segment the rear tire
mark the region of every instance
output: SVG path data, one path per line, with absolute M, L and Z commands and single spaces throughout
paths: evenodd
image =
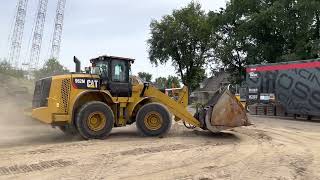
M 78 130 L 80 135 L 85 139 L 105 139 L 110 133 L 114 125 L 114 116 L 113 112 L 109 106 L 102 102 L 94 101 L 86 104 L 82 106 L 78 112 L 76 119 L 76 126 Z
M 162 136 L 166 134 L 167 134 L 171 127 L 172 123 L 172 118 L 166 107 L 164 105 L 157 103 L 151 103 L 144 105 L 138 112 L 136 118 L 136 125 L 139 131 L 145 136 Z

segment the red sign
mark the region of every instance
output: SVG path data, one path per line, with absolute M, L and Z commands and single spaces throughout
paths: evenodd
M 320 67 L 320 61 L 315 61 L 317 62 L 308 62 L 304 63 L 290 64 L 274 65 L 270 65 L 255 67 L 251 67 L 246 69 L 247 72 L 257 72 L 270 71 L 281 70 L 298 69 L 304 69 Z

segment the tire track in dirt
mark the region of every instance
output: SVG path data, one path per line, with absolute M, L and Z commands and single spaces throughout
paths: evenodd
M 276 168 L 280 165 L 275 162 L 274 166 L 268 167 L 263 167 L 264 164 L 270 161 L 270 157 L 277 159 L 281 159 L 281 154 L 279 150 L 275 148 L 275 145 L 273 141 L 271 136 L 267 135 L 268 131 L 255 129 L 254 130 L 257 134 L 248 133 L 248 130 L 244 132 L 234 131 L 246 135 L 255 139 L 258 144 L 258 147 L 255 152 L 243 159 L 238 159 L 238 162 L 234 162 L 228 163 L 223 166 L 208 166 L 203 169 L 212 170 L 216 171 L 216 173 L 209 172 L 204 174 L 204 176 L 199 176 L 198 178 L 194 178 L 194 176 L 188 176 L 180 179 L 215 179 L 219 178 L 226 179 L 252 179 L 252 174 L 261 174 L 261 171 L 266 171 L 269 167 L 269 169 Z M 305 174 L 305 170 L 301 164 L 307 165 L 305 164 L 310 161 L 310 157 L 305 157 L 307 156 L 302 157 L 296 156 L 294 160 L 286 163 L 293 168 L 294 173 L 292 175 L 292 179 L 303 178 L 309 175 Z M 229 166 L 233 166 L 239 169 L 240 167 L 239 173 L 234 172 L 236 171 L 229 170 L 231 175 L 229 177 L 227 171 Z M 272 179 L 277 179 L 282 177 L 272 176 L 266 177 Z M 249 176 L 244 174 L 249 173 Z M 260 159 L 258 161 L 257 157 Z M 262 178 L 261 176 L 258 177 Z
M 303 143 L 295 138 L 288 136 L 288 133 L 284 134 L 277 133 L 279 129 L 274 129 L 275 132 L 270 132 L 270 130 L 264 128 L 264 132 L 270 134 L 270 138 L 274 139 L 277 141 L 281 141 L 286 143 L 278 143 L 271 140 L 269 144 L 263 143 L 267 146 L 263 146 L 263 152 L 260 153 L 261 160 L 254 159 L 254 161 L 248 161 L 246 171 L 242 172 L 248 172 L 248 170 L 251 170 L 250 174 L 257 169 L 263 169 L 268 172 L 268 170 L 276 169 L 280 166 L 288 167 L 294 171 L 291 174 L 289 179 L 303 179 L 310 176 L 305 167 L 311 164 L 313 159 L 312 153 L 310 155 L 310 150 L 304 146 L 303 147 Z M 304 151 L 297 151 L 298 155 L 296 154 L 292 155 L 287 153 L 291 150 L 287 151 L 281 150 L 284 148 L 277 148 L 284 146 L 288 149 L 292 149 L 291 151 L 295 151 L 295 148 L 292 148 L 292 146 L 296 146 L 298 145 L 302 146 Z M 273 176 L 269 176 L 266 178 L 277 179 L 282 177 Z M 242 173 L 239 174 L 240 179 L 247 179 L 246 177 L 242 177 Z M 268 167 L 263 167 L 264 163 L 268 163 Z M 274 161 L 274 163 L 269 163 L 271 161 Z M 282 139 L 285 138 L 286 140 Z M 278 138 L 281 137 L 281 139 Z
M 242 178 L 244 172 L 252 171 L 254 168 L 251 167 L 250 164 L 251 161 L 260 154 L 260 155 L 264 156 L 264 154 L 260 152 L 262 151 L 264 145 L 266 144 L 270 144 L 272 140 L 272 138 L 266 134 L 266 131 L 256 129 L 238 128 L 232 131 L 234 131 L 235 132 L 253 139 L 256 144 L 256 149 L 249 155 L 244 158 L 231 162 L 223 166 L 218 167 L 218 169 L 223 169 L 228 168 L 231 166 L 237 166 L 238 170 L 238 172 L 233 172 L 231 178 L 232 179 L 241 179 L 241 176 Z
M 159 171 L 146 173 L 140 175 L 132 176 L 126 176 L 119 179 L 141 179 L 145 178 L 148 179 L 154 177 L 162 177 L 165 179 L 171 179 L 169 178 L 164 178 L 168 174 L 185 174 L 182 176 L 174 178 L 177 179 L 190 179 L 188 178 L 194 179 L 195 174 L 201 174 L 204 170 L 208 170 L 209 168 L 211 172 L 213 167 L 217 171 L 208 175 L 203 177 L 199 176 L 199 179 L 212 179 L 212 177 L 216 178 L 221 176 L 226 177 L 231 177 L 231 172 L 223 171 L 219 170 L 222 168 L 225 168 L 229 166 L 234 166 L 232 165 L 239 163 L 240 159 L 245 159 L 249 157 L 253 154 L 257 152 L 257 147 L 259 143 L 257 142 L 253 146 L 252 141 L 256 141 L 248 136 L 244 138 L 250 138 L 244 142 L 233 144 L 232 146 L 221 152 L 210 155 L 205 155 L 200 153 L 196 156 L 192 158 L 189 163 L 184 163 L 187 165 L 176 165 L 169 167 L 164 168 Z M 229 159 L 233 159 L 233 161 L 229 163 L 223 163 L 223 158 Z M 254 147 L 248 152 L 245 146 L 250 144 L 252 146 Z M 218 161 L 224 165 L 213 164 Z M 240 154 L 243 153 L 242 156 L 237 156 L 234 154 Z M 206 165 L 204 162 L 211 162 Z M 199 150 L 202 147 L 198 147 Z M 239 135 L 241 134 L 236 134 Z
M 283 161 L 288 161 L 289 166 L 294 172 L 294 179 L 309 179 L 309 178 L 314 176 L 312 170 L 309 170 L 309 168 L 314 161 L 315 155 L 320 152 L 319 151 L 313 152 L 313 151 L 310 147 L 310 140 L 316 140 L 314 139 L 309 137 L 303 136 L 294 132 L 287 131 L 287 130 L 272 128 L 267 128 L 270 134 L 271 133 L 280 137 L 290 139 L 291 141 L 295 141 L 296 148 L 289 148 L 293 150 L 299 148 L 303 149 L 303 152 L 292 154 L 294 155 L 289 155 L 285 158 L 281 157 Z M 313 143 L 319 143 L 317 141 Z M 285 145 L 288 146 L 288 144 Z
M 186 130 L 173 131 L 171 135 L 163 139 L 153 138 L 142 138 L 138 136 L 132 136 L 133 131 L 120 131 L 109 139 L 104 141 L 82 141 L 19 147 L 0 149 L 0 171 L 13 170 L 6 175 L 0 175 L 0 179 L 11 178 L 18 179 L 27 176 L 31 179 L 44 179 L 48 178 L 57 179 L 68 177 L 72 179 L 179 179 L 278 179 L 319 179 L 319 173 L 315 172 L 320 164 L 313 159 L 317 158 L 315 148 L 308 143 L 320 143 L 313 138 L 311 133 L 295 133 L 295 130 L 272 127 L 267 127 L 264 124 L 245 128 L 237 128 L 233 131 L 227 131 L 221 135 L 215 135 L 204 132 L 194 132 Z M 63 160 L 72 164 L 60 167 L 57 165 L 52 167 L 39 169 L 35 168 L 29 172 L 14 170 L 18 166 L 36 167 L 40 163 L 40 159 L 47 161 Z
M 99 167 L 95 170 L 89 170 L 93 173 L 88 174 L 87 178 L 95 179 L 99 179 L 105 170 L 105 165 L 112 169 L 116 169 L 121 168 L 122 164 L 119 165 L 119 162 L 115 165 L 111 163 L 112 161 L 121 160 L 125 157 L 122 156 L 127 155 L 131 156 L 137 156 L 133 161 L 137 160 L 138 161 L 148 158 L 152 157 L 160 153 L 181 151 L 181 153 L 191 151 L 197 148 L 201 151 L 208 149 L 212 147 L 223 145 L 229 143 L 213 142 L 209 139 L 210 133 L 203 131 L 202 132 L 196 131 L 191 131 L 187 130 L 181 125 L 175 124 L 171 132 L 168 136 L 167 139 L 173 138 L 178 139 L 186 137 L 186 144 L 173 144 L 170 142 L 168 142 L 168 145 L 156 146 L 140 147 L 112 154 L 108 153 L 108 154 L 101 158 L 99 156 L 99 162 L 97 166 L 95 163 L 94 167 Z M 239 141 L 231 134 L 220 133 L 222 135 L 215 135 L 211 134 L 211 136 L 218 137 L 218 140 L 222 138 L 228 139 L 232 139 L 234 141 Z M 187 139 L 193 138 L 191 137 L 199 138 L 199 142 L 196 142 L 196 144 L 189 144 Z M 201 153 L 193 156 L 199 156 L 200 160 L 202 155 Z M 128 164 L 123 164 L 124 166 L 128 166 Z M 104 160 L 101 163 L 101 159 L 106 159 Z M 199 147 L 203 147 L 200 150 Z
M 190 173 L 190 169 L 193 169 L 193 173 L 199 170 L 199 169 L 192 167 L 197 167 L 197 165 L 203 165 L 204 162 L 200 155 L 196 155 L 198 156 L 194 156 L 192 160 L 188 160 L 190 161 L 182 164 L 189 164 L 187 165 L 176 165 L 169 167 L 163 168 L 163 169 L 151 172 L 133 176 L 128 176 L 120 178 L 121 179 L 149 179 L 153 177 L 159 177 L 166 176 L 166 174 L 186 174 Z M 235 151 L 235 147 L 228 151 L 224 151 L 216 154 L 214 154 L 218 157 L 210 159 L 206 159 L 206 161 L 209 160 L 218 160 L 223 158 L 224 157 L 229 155 Z M 193 175 L 191 176 L 184 176 L 183 178 L 193 177 Z M 177 177 L 176 177 L 175 179 L 181 179 Z M 179 172 L 183 172 L 184 173 L 179 173 Z M 168 179 L 166 178 L 165 178 L 163 179 Z
M 68 161 L 60 159 L 56 159 L 58 160 L 44 161 L 42 161 L 38 163 L 28 164 L 23 164 L 19 165 L 17 164 L 12 166 L 8 166 L 0 167 L 0 177 L 3 176 L 15 175 L 29 173 L 38 171 L 42 171 L 47 169 L 58 168 L 63 168 L 69 166 L 70 166 L 76 163 L 75 161 Z
M 268 128 L 268 129 L 279 132 L 287 134 L 291 134 L 292 135 L 301 137 L 307 139 L 311 140 L 320 141 L 320 137 L 313 137 L 307 136 L 303 134 L 305 132 L 302 132 L 299 128 L 298 130 L 300 131 L 296 132 L 293 132 L 288 130 L 282 129 Z M 312 134 L 316 134 L 314 133 L 309 133 Z M 320 128 L 319 129 L 320 131 Z
M 224 179 L 241 179 L 242 175 L 242 173 L 246 171 L 250 171 L 252 168 L 248 166 L 252 159 L 254 159 L 260 152 L 264 143 L 269 143 L 272 139 L 270 136 L 266 135 L 266 131 L 255 129 L 237 128 L 236 130 L 232 130 L 232 131 L 242 135 L 247 136 L 247 138 L 253 140 L 251 145 L 256 145 L 256 148 L 249 154 L 245 157 L 241 158 L 233 158 L 232 161 L 225 164 L 221 166 L 215 166 L 210 170 L 214 170 L 217 172 L 212 175 L 212 172 L 207 173 L 207 176 L 204 176 L 204 178 L 209 179 L 223 178 Z M 238 170 L 239 174 L 235 171 L 231 169 L 234 169 L 230 166 L 236 166 Z M 228 172 L 229 171 L 230 176 L 226 176 L 226 171 Z M 240 144 L 240 146 L 245 146 L 245 144 Z M 232 170 L 228 170 L 228 168 L 230 169 Z
M 120 164 L 114 165 L 112 167 L 112 162 L 117 160 L 115 159 L 119 159 L 126 158 L 123 156 L 136 156 L 137 160 L 142 154 L 143 158 L 145 158 L 154 154 L 165 152 L 171 152 L 185 150 L 189 150 L 201 147 L 205 148 L 222 145 L 220 144 L 222 143 L 217 143 L 210 145 L 206 143 L 202 144 L 197 145 L 199 146 L 193 145 L 193 146 L 182 144 L 175 144 L 159 146 L 150 147 L 142 148 L 140 147 L 129 150 L 117 152 L 118 153 L 111 153 L 103 155 L 103 159 L 106 159 L 99 164 L 95 164 L 95 167 L 101 167 L 89 175 L 87 179 L 101 179 L 104 173 L 103 174 L 106 165 L 111 165 L 112 168 L 115 169 L 124 165 Z
M 267 134 L 265 135 L 270 137 L 269 143 L 264 142 L 261 150 L 263 150 L 260 154 L 261 160 L 255 159 L 257 158 L 252 158 L 252 161 L 248 161 L 246 166 L 246 170 L 241 171 L 244 172 L 250 172 L 248 176 L 252 176 L 252 172 L 256 171 L 256 169 L 262 169 L 268 172 L 268 169 L 277 169 L 281 166 L 289 167 L 292 171 L 289 179 L 310 179 L 310 177 L 317 177 L 313 176 L 312 172 L 308 172 L 307 167 L 311 165 L 313 161 L 313 155 L 310 148 L 306 145 L 304 140 L 301 140 L 301 136 L 299 134 L 292 132 L 288 130 L 284 130 L 273 128 L 267 128 L 263 127 L 263 132 Z M 262 179 L 266 178 L 275 179 L 281 179 L 281 177 L 272 176 L 262 177 Z M 248 179 L 248 177 L 243 177 L 241 172 L 237 178 L 244 179 Z M 268 163 L 268 167 L 264 167 L 265 163 Z M 303 138 L 310 139 L 309 137 L 302 136 Z M 250 131 L 246 131 L 245 134 L 246 134 Z M 276 142 L 280 140 L 282 142 Z M 296 147 L 302 148 L 300 149 L 294 147 Z M 270 161 L 275 161 L 270 163 Z

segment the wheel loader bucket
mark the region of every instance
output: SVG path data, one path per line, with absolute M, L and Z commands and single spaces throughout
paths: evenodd
M 219 132 L 223 130 L 230 129 L 235 127 L 246 126 L 252 125 L 252 123 L 248 120 L 245 109 L 243 107 L 233 94 L 228 90 L 223 91 L 222 93 L 218 92 L 215 95 L 208 103 L 210 103 L 206 112 L 205 122 L 207 129 L 213 132 Z

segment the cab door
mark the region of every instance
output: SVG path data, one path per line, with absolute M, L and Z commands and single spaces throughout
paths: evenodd
M 131 83 L 129 77 L 130 66 L 129 65 L 129 61 L 121 60 L 112 60 L 111 63 L 111 78 L 108 84 L 108 89 L 112 95 L 112 96 L 117 97 L 131 97 L 132 93 L 132 88 Z

